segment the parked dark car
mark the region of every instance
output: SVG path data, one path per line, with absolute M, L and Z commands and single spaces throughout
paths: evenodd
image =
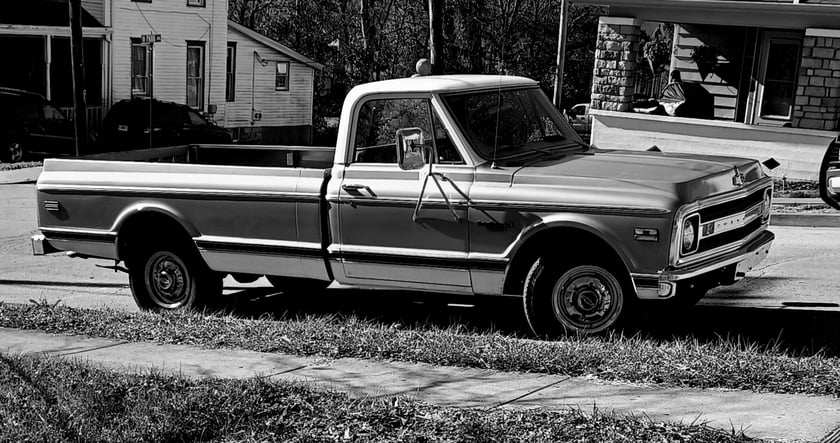
M 40 158 L 53 155 L 72 155 L 75 151 L 73 122 L 64 113 L 39 94 L 12 88 L 0 88 L 0 161 L 18 162 L 28 158 Z
M 217 144 L 232 143 L 231 135 L 224 129 L 206 120 L 200 113 L 186 105 L 145 98 L 133 98 L 115 103 L 110 109 L 104 119 L 98 138 L 98 151 L 119 151 L 144 148 L 157 147 L 204 143 L 209 144 Z M 153 123 L 151 141 L 149 136 L 150 117 Z

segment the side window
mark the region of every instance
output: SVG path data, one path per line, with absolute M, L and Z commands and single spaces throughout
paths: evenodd
M 384 99 L 369 101 L 363 104 L 360 109 L 357 123 L 353 157 L 353 162 L 364 163 L 389 163 L 396 164 L 396 133 L 399 129 L 408 128 L 420 128 L 427 143 L 432 143 L 432 123 L 430 102 L 426 99 Z
M 49 104 L 44 104 L 44 116 L 46 120 L 53 121 L 62 121 L 66 119 L 64 115 L 60 110 Z
M 207 123 L 202 116 L 193 110 L 188 110 L 189 123 L 193 126 L 203 126 L 207 125 Z
M 448 131 L 443 124 L 436 111 L 432 110 L 434 137 L 434 145 L 436 149 L 438 163 L 445 164 L 465 164 L 453 142 Z

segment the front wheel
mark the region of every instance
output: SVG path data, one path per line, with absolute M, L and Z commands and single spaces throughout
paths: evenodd
M 542 337 L 556 337 L 566 333 L 598 334 L 616 326 L 625 315 L 628 307 L 628 297 L 618 277 L 610 268 L 596 264 L 564 264 L 541 257 L 534 263 L 526 277 L 523 300 L 526 319 L 533 334 Z
M 185 248 L 161 247 L 148 249 L 129 265 L 129 277 L 131 290 L 137 304 L 141 309 L 159 311 L 186 309 L 197 309 L 210 306 L 218 300 L 222 291 L 222 280 L 220 275 L 211 271 L 196 253 Z

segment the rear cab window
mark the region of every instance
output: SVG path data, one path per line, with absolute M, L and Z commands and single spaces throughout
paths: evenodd
M 352 162 L 357 163 L 397 164 L 396 146 L 396 134 L 399 129 L 420 128 L 425 143 L 433 147 L 437 164 L 464 164 L 462 157 L 455 147 L 450 136 L 433 107 L 430 100 L 425 98 L 390 98 L 370 100 L 364 103 L 359 110 L 356 122 L 356 131 L 353 146 Z

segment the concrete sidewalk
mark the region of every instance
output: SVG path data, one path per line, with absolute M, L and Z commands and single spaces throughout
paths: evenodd
M 587 378 L 504 372 L 406 363 L 296 356 L 225 349 L 217 350 L 175 345 L 161 345 L 48 334 L 42 332 L 0 328 L 0 353 L 38 353 L 79 359 L 119 370 L 140 370 L 155 369 L 186 376 L 232 378 L 259 376 L 280 380 L 302 381 L 324 385 L 361 396 L 406 395 L 432 404 L 455 407 L 560 407 L 577 406 L 590 411 L 594 404 L 600 411 L 614 411 L 621 414 L 645 415 L 656 421 L 702 423 L 728 431 L 744 431 L 748 436 L 785 441 L 820 441 L 840 425 L 840 399 L 797 395 L 763 394 L 712 389 L 666 388 L 607 382 Z

